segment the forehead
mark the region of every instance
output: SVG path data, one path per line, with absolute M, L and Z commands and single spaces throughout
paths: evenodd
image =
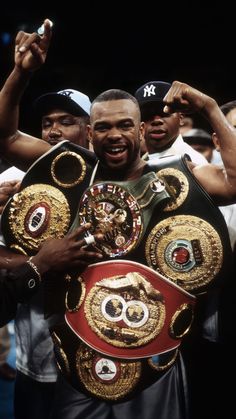
M 117 100 L 110 100 L 101 102 L 97 102 L 92 106 L 90 118 L 92 124 L 101 121 L 107 121 L 120 119 L 127 118 L 136 119 L 139 115 L 139 109 L 132 100 L 126 99 L 121 99 Z

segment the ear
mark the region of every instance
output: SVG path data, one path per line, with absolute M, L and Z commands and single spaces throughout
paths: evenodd
M 87 136 L 89 143 L 91 143 L 92 145 L 93 141 L 92 136 L 92 132 L 91 125 L 87 125 Z
M 141 140 L 145 141 L 145 124 L 146 123 L 142 122 L 140 124 L 140 130 L 139 128 L 140 132 L 140 140 L 143 141 Z
M 181 127 L 184 126 L 184 114 L 179 112 L 179 123 Z
M 220 143 L 218 138 L 215 132 L 212 134 L 212 140 L 214 144 L 215 148 L 219 153 L 220 151 Z

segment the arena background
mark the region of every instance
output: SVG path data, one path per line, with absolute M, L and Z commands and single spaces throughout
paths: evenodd
M 132 93 L 142 84 L 151 80 L 160 80 L 169 81 L 178 80 L 186 82 L 214 97 L 220 105 L 236 98 L 235 17 L 227 3 L 224 9 L 222 4 L 179 3 L 167 2 L 165 4 L 146 1 L 132 2 L 127 1 L 111 2 L 60 2 L 56 7 L 40 2 L 28 5 L 27 2 L 20 2 L 16 5 L 10 4 L 2 7 L 0 18 L 0 81 L 1 85 L 12 67 L 13 59 L 13 46 L 15 35 L 19 29 L 30 31 L 39 27 L 44 18 L 48 17 L 54 22 L 53 37 L 46 64 L 39 72 L 35 73 L 23 98 L 21 106 L 21 128 L 36 133 L 39 128 L 32 112 L 32 103 L 37 96 L 46 92 L 71 87 L 87 93 L 92 99 L 103 90 L 114 87 L 125 89 Z M 196 124 L 209 129 L 206 122 L 195 116 Z

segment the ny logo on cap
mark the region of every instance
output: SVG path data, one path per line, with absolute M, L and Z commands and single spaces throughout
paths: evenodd
M 143 96 L 144 97 L 148 96 L 149 98 L 152 94 L 153 95 L 155 96 L 155 92 L 156 86 L 155 87 L 152 83 L 149 87 L 148 84 L 146 87 L 145 85 Z
M 70 97 L 73 93 L 73 91 L 68 90 L 64 90 L 59 92 L 58 93 L 67 97 Z

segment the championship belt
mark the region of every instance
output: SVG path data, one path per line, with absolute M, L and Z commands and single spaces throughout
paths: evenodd
M 186 292 L 163 276 L 157 273 L 152 269 L 136 262 L 121 260 L 103 262 L 91 265 L 82 273 L 79 279 L 83 289 L 81 301 L 66 311 L 65 318 L 69 326 L 78 337 L 91 348 L 103 354 L 117 358 L 130 359 L 149 357 L 167 352 L 176 348 L 180 345 L 182 337 L 187 333 L 192 323 L 195 301 L 195 297 Z
M 176 215 L 165 219 L 158 223 L 151 231 L 147 239 L 145 248 L 146 258 L 148 265 L 177 284 L 182 288 L 191 292 L 202 292 L 216 276 L 222 267 L 223 255 L 223 246 L 219 235 L 212 225 L 199 217 L 188 215 Z
M 124 359 L 109 357 L 96 351 L 81 341 L 65 323 L 55 325 L 51 330 L 51 334 L 54 344 L 56 362 L 61 372 L 71 384 L 75 388 L 79 391 L 85 392 L 100 399 L 116 401 L 127 399 L 133 394 L 143 390 L 159 380 L 162 376 L 174 363 L 178 354 L 178 349 L 171 350 L 162 354 L 147 358 L 139 359 Z
M 159 207 L 163 207 L 169 201 L 170 196 L 166 189 L 164 182 L 158 178 L 154 172 L 150 172 L 143 176 L 138 180 L 127 182 L 108 182 L 96 183 L 87 189 L 81 197 L 77 218 L 72 228 L 78 225 L 84 224 L 88 222 L 91 223 L 90 234 L 103 233 L 104 240 L 95 244 L 105 255 L 111 258 L 116 257 L 122 257 L 137 246 L 145 232 L 153 211 Z
M 25 254 L 32 254 L 36 252 L 44 241 L 49 238 L 62 238 L 68 231 L 76 215 L 78 204 L 78 198 L 84 190 L 88 186 L 91 173 L 95 162 L 95 158 L 94 154 L 83 148 L 75 145 L 67 141 L 63 141 L 52 148 L 35 162 L 27 172 L 22 181 L 20 191 L 11 198 L 4 209 L 2 216 L 2 231 L 7 245 L 11 248 Z

